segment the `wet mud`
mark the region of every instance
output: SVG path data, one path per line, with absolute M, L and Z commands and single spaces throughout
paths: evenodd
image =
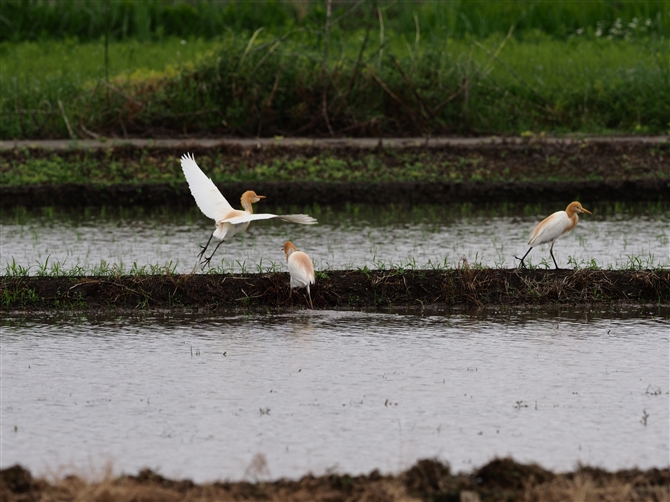
M 435 460 L 420 460 L 408 470 L 397 475 L 382 475 L 376 470 L 367 475 L 351 476 L 345 474 L 307 475 L 297 480 L 263 481 L 263 458 L 256 459 L 257 469 L 247 476 L 257 481 L 195 483 L 190 480 L 170 480 L 148 469 L 141 470 L 137 475 L 109 476 L 103 480 L 94 482 L 72 475 L 53 480 L 33 477 L 29 471 L 18 465 L 0 471 L 0 499 L 6 502 L 58 501 L 63 502 L 84 500 L 112 502 L 117 501 L 175 501 L 179 500 L 218 501 L 260 500 L 279 501 L 303 501 L 326 500 L 333 502 L 346 501 L 438 501 L 443 502 L 510 501 L 514 500 L 537 501 L 581 500 L 598 501 L 667 501 L 670 490 L 670 468 L 643 470 L 634 469 L 609 472 L 596 468 L 581 466 L 571 472 L 555 474 L 535 464 L 520 464 L 509 458 L 497 459 L 469 473 L 453 473 L 449 465 Z
M 452 270 L 350 270 L 317 272 L 317 282 L 310 291 L 315 309 L 336 309 L 341 308 L 374 309 L 392 308 L 441 309 L 449 307 L 475 308 L 488 306 L 577 305 L 605 304 L 612 305 L 670 305 L 670 270 L 648 271 L 488 269 L 463 268 Z M 275 309 L 309 308 L 305 290 L 290 291 L 288 273 L 265 273 L 261 274 L 238 274 L 155 275 L 103 277 L 1 277 L 0 282 L 0 297 L 5 311 L 91 310 L 138 309 L 186 309 L 206 312 Z
M 27 158 L 49 158 L 55 155 L 72 162 L 84 160 L 108 163 L 111 157 L 115 162 L 135 166 L 140 158 L 180 181 L 172 183 L 119 183 L 94 185 L 83 183 L 48 185 L 0 186 L 0 207 L 132 205 L 151 206 L 186 206 L 194 204 L 186 183 L 181 181 L 177 159 L 186 151 L 192 151 L 199 158 L 210 156 L 215 163 L 225 165 L 231 176 L 238 176 L 237 168 L 252 169 L 258 165 L 270 165 L 279 158 L 282 163 L 324 155 L 345 161 L 351 171 L 364 170 L 366 179 L 375 179 L 374 173 L 366 172 L 366 160 L 372 153 L 388 170 L 387 180 L 371 182 L 304 180 L 298 172 L 291 181 L 225 182 L 225 193 L 240 193 L 252 186 L 271 200 L 290 200 L 293 204 L 388 203 L 485 203 L 508 202 L 520 203 L 561 202 L 578 199 L 593 201 L 670 201 L 670 143 L 650 144 L 642 142 L 573 141 L 564 143 L 546 142 L 520 144 L 493 143 L 489 144 L 380 147 L 286 145 L 266 143 L 246 146 L 230 143 L 205 146 L 194 142 L 177 146 L 145 147 L 118 145 L 106 148 L 72 148 L 64 150 L 16 148 L 2 150 L 3 164 L 18 167 Z M 392 181 L 404 172 L 405 166 L 415 166 L 419 163 L 436 171 L 438 178 L 428 181 Z M 445 167 L 456 165 L 461 182 L 451 180 Z
M 506 202 L 528 204 L 540 201 L 562 203 L 573 200 L 634 202 L 670 200 L 670 181 L 660 180 L 632 180 L 626 181 L 530 182 L 468 182 L 462 183 L 420 182 L 340 183 L 318 182 L 252 182 L 256 192 L 266 194 L 269 200 L 289 201 L 293 204 L 306 205 L 317 203 L 324 205 L 335 205 L 348 203 L 386 204 L 393 203 L 471 203 L 476 204 Z M 100 187 L 81 184 L 64 184 L 12 187 L 0 187 L 0 207 L 8 208 L 17 206 L 32 207 L 56 206 L 62 207 L 107 206 L 174 206 L 187 207 L 193 204 L 193 198 L 185 184 L 177 186 L 165 184 L 122 184 Z M 226 191 L 232 193 L 244 193 L 251 184 L 247 182 L 226 183 Z

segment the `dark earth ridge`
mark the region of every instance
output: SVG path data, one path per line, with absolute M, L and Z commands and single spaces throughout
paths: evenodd
M 546 270 L 461 268 L 449 270 L 352 270 L 319 272 L 311 294 L 316 309 L 351 308 L 392 308 L 396 307 L 425 308 L 467 307 L 576 304 L 670 305 L 670 270 L 648 271 L 584 270 Z M 262 273 L 258 274 L 239 274 L 149 275 L 106 277 L 16 277 L 4 276 L 0 278 L 0 293 L 5 311 L 152 309 L 193 309 L 204 312 L 219 312 L 249 309 L 269 309 L 308 308 L 306 292 L 297 289 L 289 296 L 289 278 L 287 273 Z
M 174 480 L 166 478 L 149 469 L 143 469 L 136 475 L 124 475 L 92 483 L 73 475 L 58 479 L 34 478 L 30 472 L 19 465 L 0 470 L 0 499 L 6 502 L 65 502 L 79 500 L 90 500 L 102 502 L 137 500 L 157 501 L 198 500 L 202 502 L 244 500 L 300 501 L 323 500 L 338 502 L 357 500 L 387 502 L 402 501 L 406 502 L 423 500 L 436 502 L 467 501 L 503 501 L 522 500 L 533 501 L 552 500 L 665 501 L 670 490 L 670 468 L 629 469 L 612 472 L 581 465 L 571 472 L 554 474 L 535 464 L 521 464 L 510 458 L 498 458 L 468 473 L 453 473 L 449 465 L 434 459 L 419 460 L 407 470 L 397 475 L 383 475 L 376 470 L 368 474 L 352 476 L 345 474 L 332 473 L 319 476 L 308 474 L 297 480 L 281 479 L 273 481 L 240 482 L 220 481 L 198 484 L 188 479 Z
M 554 202 L 562 204 L 574 200 L 587 200 L 591 203 L 604 201 L 633 202 L 670 200 L 670 180 L 632 180 L 628 181 L 491 182 L 448 183 L 434 182 L 382 182 L 378 183 L 360 182 L 337 183 L 325 182 L 231 182 L 220 188 L 229 201 L 236 201 L 237 197 L 252 187 L 257 193 L 266 195 L 269 204 L 273 201 L 301 205 L 315 204 L 334 205 L 349 203 L 381 204 L 398 203 L 466 203 L 481 204 L 503 202 L 526 204 L 541 202 Z M 44 185 L 9 187 L 0 187 L 0 208 L 21 207 L 143 206 L 148 207 L 164 206 L 185 207 L 195 204 L 187 185 L 183 183 L 178 186 L 167 184 L 120 184 L 108 186 L 96 186 L 81 184 Z
M 581 143 L 491 144 L 468 146 L 358 148 L 349 146 L 329 147 L 272 144 L 254 147 L 223 143 L 212 147 L 185 144 L 177 147 L 154 147 L 114 146 L 109 148 L 53 150 L 19 148 L 2 150 L 3 173 L 20 166 L 28 159 L 58 157 L 70 162 L 94 161 L 104 170 L 111 159 L 127 168 L 127 181 L 104 182 L 82 183 L 24 185 L 0 184 L 0 207 L 129 205 L 156 206 L 162 205 L 181 206 L 193 205 L 193 199 L 180 173 L 179 158 L 185 151 L 194 152 L 197 160 L 218 166 L 219 176 L 235 179 L 254 176 L 254 167 L 279 162 L 285 165 L 295 159 L 317 159 L 324 154 L 346 162 L 350 178 L 360 174 L 366 179 L 375 179 L 377 173 L 367 170 L 366 160 L 372 154 L 385 168 L 378 181 L 330 180 L 312 180 L 307 171 L 293 170 L 287 180 L 274 181 L 260 180 L 218 182 L 220 189 L 232 203 L 248 188 L 267 196 L 270 204 L 289 200 L 292 204 L 389 203 L 490 203 L 503 202 L 526 203 L 549 202 L 566 203 L 572 200 L 605 201 L 670 201 L 670 144 L 586 142 Z M 141 172 L 141 160 L 172 179 L 180 181 L 135 183 L 135 172 Z M 406 169 L 418 164 L 431 178 L 406 181 Z

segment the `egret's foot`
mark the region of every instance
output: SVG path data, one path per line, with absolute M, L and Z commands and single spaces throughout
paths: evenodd
M 204 270 L 205 267 L 210 267 L 210 263 L 212 258 L 213 258 L 213 254 L 208 257 L 204 258 L 201 263 L 202 263 L 202 269 Z
M 515 255 L 514 258 L 520 261 L 519 265 L 520 266 L 516 268 L 521 268 L 526 269 L 526 266 L 523 258 L 520 258 Z

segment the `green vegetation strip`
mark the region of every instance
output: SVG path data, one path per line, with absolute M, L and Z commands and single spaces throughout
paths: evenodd
M 550 472 L 535 464 L 520 464 L 509 458 L 496 459 L 469 473 L 453 473 L 449 465 L 435 460 L 421 460 L 399 475 L 382 475 L 376 470 L 367 475 L 352 476 L 345 474 L 330 473 L 320 476 L 309 474 L 298 480 L 281 479 L 276 481 L 195 483 L 189 479 L 171 480 L 149 469 L 143 469 L 137 474 L 91 481 L 72 475 L 61 478 L 53 476 L 48 479 L 33 478 L 30 472 L 19 465 L 0 470 L 0 492 L 6 502 L 31 500 L 67 502 L 92 498 L 91 494 L 103 493 L 108 500 L 125 500 L 141 498 L 145 500 L 198 500 L 204 502 L 228 500 L 291 500 L 381 500 L 390 502 L 416 500 L 436 501 L 467 500 L 499 501 L 526 500 L 530 501 L 583 500 L 621 502 L 632 500 L 653 502 L 666 500 L 670 484 L 670 470 L 653 468 L 647 470 L 631 469 L 612 472 L 580 464 L 574 471 L 557 474 Z
M 19 186 L 75 183 L 96 186 L 120 184 L 142 184 L 161 183 L 176 186 L 185 183 L 179 159 L 186 150 L 194 152 L 196 160 L 205 173 L 217 183 L 257 182 L 528 182 L 634 180 L 670 180 L 670 144 L 618 143 L 586 141 L 572 144 L 531 143 L 524 145 L 486 145 L 474 147 L 456 147 L 448 146 L 428 149 L 420 147 L 364 149 L 352 147 L 325 148 L 273 145 L 251 148 L 225 144 L 219 147 L 137 148 L 129 146 L 116 146 L 98 149 L 71 149 L 63 151 L 23 148 L 5 150 L 0 158 L 0 186 Z
M 86 138 L 115 135 L 169 136 L 193 134 L 235 134 L 247 137 L 289 135 L 363 136 L 454 133 L 589 132 L 665 133 L 670 126 L 668 12 L 662 0 L 577 3 L 566 0 L 551 2 L 387 2 L 367 0 L 355 3 L 337 2 L 329 18 L 323 2 L 292 2 L 167 4 L 163 2 L 89 2 L 89 9 L 78 8 L 78 2 L 8 2 L 0 52 L 0 138 Z
M 311 289 L 315 308 L 384 308 L 388 307 L 441 308 L 453 306 L 480 307 L 491 305 L 612 304 L 670 304 L 670 269 L 638 271 L 594 270 L 536 270 L 467 268 L 452 270 L 376 270 L 322 271 L 317 274 L 317 284 Z M 196 309 L 206 311 L 300 308 L 308 307 L 302 291 L 289 296 L 289 281 L 286 273 L 177 275 L 168 272 L 158 275 L 123 275 L 100 277 L 42 277 L 2 276 L 0 284 L 0 296 L 5 310 L 82 310 L 119 309 Z

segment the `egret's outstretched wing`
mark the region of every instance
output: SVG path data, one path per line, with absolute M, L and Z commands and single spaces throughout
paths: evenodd
M 206 176 L 196 163 L 193 155 L 186 153 L 181 158 L 181 166 L 189 186 L 191 192 L 200 210 L 207 216 L 215 220 L 225 217 L 226 213 L 233 209 L 209 177 Z
M 316 224 L 317 220 L 310 216 L 301 214 L 293 215 L 278 215 L 266 213 L 262 214 L 247 214 L 240 216 L 218 220 L 219 223 L 226 223 L 237 224 L 249 222 L 256 220 L 262 220 L 276 218 L 285 221 L 293 223 L 309 225 Z
M 543 244 L 551 241 L 557 238 L 572 228 L 572 222 L 565 211 L 559 211 L 554 213 L 538 224 L 531 233 L 528 243 L 531 246 Z

